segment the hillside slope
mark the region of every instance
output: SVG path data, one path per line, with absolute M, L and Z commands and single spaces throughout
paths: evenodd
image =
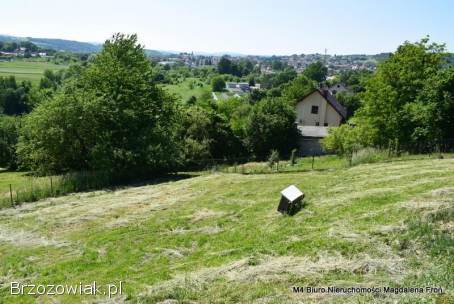
M 345 169 L 296 173 L 259 175 L 213 174 L 158 184 L 113 191 L 99 191 L 46 200 L 0 211 L 0 283 L 4 286 L 0 291 L 0 302 L 34 303 L 37 298 L 47 304 L 56 299 L 64 303 L 95 302 L 114 303 L 105 296 L 13 296 L 9 294 L 9 282 L 60 284 L 75 284 L 96 281 L 98 285 L 124 282 L 124 295 L 114 300 L 142 303 L 213 303 L 349 303 L 353 301 L 363 303 L 391 301 L 414 303 L 425 298 L 447 303 L 453 299 L 452 249 L 454 194 L 454 159 L 424 160 L 365 165 Z M 426 293 L 417 295 L 375 294 L 340 295 L 321 293 L 292 293 L 292 286 L 369 286 L 443 286 L 445 294 Z M 306 207 L 293 217 L 283 216 L 276 211 L 280 190 L 293 183 L 306 193 Z
M 23 37 L 18 37 L 6 35 L 0 35 L 0 40 L 5 42 L 14 41 L 18 42 L 21 41 L 29 41 L 44 49 L 52 49 L 57 51 L 61 51 L 77 53 L 95 53 L 99 52 L 102 48 L 102 43 L 97 43 L 85 42 L 63 39 L 45 38 Z M 148 56 L 153 56 L 157 57 L 166 55 L 175 54 L 175 52 L 163 51 L 146 49 L 145 51 Z

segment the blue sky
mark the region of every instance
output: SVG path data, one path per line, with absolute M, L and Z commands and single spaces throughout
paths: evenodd
M 137 33 L 141 42 L 148 48 L 165 50 L 207 52 L 234 52 L 246 54 L 278 54 L 323 53 L 326 48 L 330 54 L 375 53 L 392 51 L 405 40 L 415 41 L 427 35 L 437 42 L 445 42 L 450 51 L 454 51 L 454 17 L 454 1 L 448 0 L 380 0 L 349 0 L 335 1 L 277 0 L 273 1 L 239 0 L 220 1 L 210 0 L 120 0 L 38 0 L 0 0 L 0 33 L 21 36 L 73 39 L 83 41 L 102 42 L 116 32 Z

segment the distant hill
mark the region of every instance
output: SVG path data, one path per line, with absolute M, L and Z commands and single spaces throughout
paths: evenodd
M 71 40 L 57 39 L 39 38 L 27 37 L 26 39 L 40 47 L 47 49 L 47 48 L 52 49 L 59 51 L 63 51 L 77 53 L 94 53 L 100 51 L 102 47 L 102 44 L 96 44 L 92 43 L 75 41 Z
M 162 51 L 146 49 L 145 50 L 146 55 L 153 57 L 159 57 L 168 56 L 174 54 L 179 54 L 176 52 L 166 51 Z
M 82 42 L 70 40 L 60 39 L 39 38 L 29 37 L 18 37 L 6 35 L 0 35 L 0 41 L 6 41 L 4 42 L 13 41 L 17 42 L 22 41 L 29 41 L 33 43 L 41 48 L 46 49 L 52 49 L 58 51 L 63 51 L 77 53 L 92 53 L 100 51 L 102 45 L 94 43 Z
M 51 49 L 61 51 L 76 53 L 95 53 L 100 51 L 102 47 L 102 43 L 97 43 L 83 42 L 71 40 L 61 39 L 42 38 L 28 37 L 18 37 L 6 35 L 0 35 L 0 41 L 29 41 L 44 49 Z M 145 50 L 148 56 L 153 56 L 157 57 L 161 56 L 165 56 L 174 53 L 167 51 L 149 50 Z
M 391 55 L 393 53 L 389 53 L 390 52 L 386 53 L 382 53 L 371 56 L 378 62 L 381 62 L 388 59 Z

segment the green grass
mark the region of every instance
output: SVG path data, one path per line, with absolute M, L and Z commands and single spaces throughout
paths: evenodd
M 289 160 L 281 160 L 278 165 L 274 165 L 271 168 L 267 162 L 251 162 L 243 164 L 213 166 L 213 170 L 225 173 L 256 174 L 271 174 L 289 172 L 305 172 L 314 170 L 319 171 L 340 169 L 350 167 L 349 162 L 344 158 L 334 155 L 327 155 L 323 156 L 309 156 L 296 158 L 296 163 L 292 165 Z M 367 149 L 360 151 L 353 156 L 352 167 L 361 164 L 381 162 L 414 160 L 433 159 L 438 159 L 440 154 L 403 154 L 399 156 L 388 156 L 387 152 L 379 150 Z M 443 158 L 454 158 L 454 153 L 444 153 Z
M 101 173 L 87 172 L 81 172 L 55 176 L 49 176 L 37 177 L 21 172 L 14 172 L 0 171 L 0 209 L 18 205 L 25 202 L 33 202 L 44 198 L 60 196 L 76 192 L 101 189 L 105 187 L 111 186 L 111 182 L 107 175 Z
M 24 172 L 16 172 L 8 171 L 0 169 L 0 193 L 5 193 L 3 192 L 9 191 L 9 185 L 12 184 L 14 188 L 15 187 L 19 187 L 25 184 L 27 180 L 27 174 Z
M 295 164 L 291 166 L 290 161 L 286 160 L 279 161 L 279 165 L 275 165 L 271 168 L 267 162 L 254 162 L 236 166 L 236 171 L 235 166 L 226 168 L 223 172 L 230 173 L 237 171 L 238 173 L 251 174 L 289 172 L 301 172 L 315 170 L 331 170 L 344 168 L 348 165 L 344 158 L 332 155 L 328 155 L 326 156 L 304 157 L 297 158 Z
M 197 78 L 188 78 L 178 84 L 168 85 L 163 86 L 168 92 L 177 96 L 181 101 L 185 102 L 193 96 L 197 98 L 201 97 L 205 94 L 211 94 L 211 86 L 207 84 L 201 80 Z M 194 84 L 191 88 L 191 83 Z M 202 86 L 197 85 L 202 83 Z
M 50 189 L 50 177 L 36 177 L 32 176 L 26 172 L 13 172 L 2 170 L 0 170 L 0 209 L 8 207 L 11 207 L 11 195 L 12 193 L 13 204 L 17 204 L 19 202 L 36 201 L 38 197 L 42 198 L 52 196 Z M 58 184 L 59 178 L 53 177 L 56 187 Z M 10 190 L 10 184 L 11 186 L 11 193 Z
M 46 69 L 52 70 L 54 71 L 66 68 L 68 66 L 62 65 L 58 65 L 51 63 L 43 61 L 21 60 L 13 60 L 15 61 L 5 62 L 0 61 L 0 77 L 15 76 L 17 81 L 28 80 L 35 84 L 38 83 Z
M 180 303 L 366 303 L 374 302 L 431 303 L 452 303 L 453 297 L 452 252 L 453 248 L 452 229 L 454 201 L 454 159 L 426 159 L 364 164 L 349 168 L 341 167 L 329 170 L 264 174 L 205 174 L 192 178 L 113 191 L 101 191 L 82 193 L 25 204 L 18 208 L 0 210 L 0 276 L 3 286 L 0 290 L 0 303 L 21 303 L 50 302 L 73 303 L 103 301 L 107 296 L 13 296 L 9 294 L 9 282 L 16 281 L 38 284 L 75 284 L 96 281 L 99 285 L 124 282 L 124 294 L 117 302 L 152 303 L 173 299 Z M 427 286 L 443 286 L 446 294 L 400 295 L 369 295 L 297 294 L 291 292 L 291 286 Z M 276 212 L 280 190 L 293 183 L 306 193 L 304 208 L 294 216 L 284 216 Z

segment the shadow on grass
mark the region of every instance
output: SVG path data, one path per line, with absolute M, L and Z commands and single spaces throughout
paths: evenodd
M 325 168 L 315 169 L 317 168 L 311 169 L 289 170 L 277 171 L 266 171 L 248 172 L 240 173 L 242 172 L 237 172 L 237 174 L 248 175 L 257 175 L 276 174 L 285 174 L 298 173 L 317 172 L 322 172 L 333 171 L 341 169 L 345 169 L 342 167 L 338 167 L 340 168 Z M 232 174 L 232 171 L 227 173 Z
M 107 188 L 114 188 L 112 189 L 127 187 L 135 187 L 153 185 L 170 182 L 174 182 L 195 177 L 199 176 L 198 174 L 184 173 L 177 173 L 173 174 L 166 174 L 161 176 L 150 178 L 136 180 L 128 181 L 130 182 L 119 183 Z
M 37 177 L 29 180 L 22 185 L 13 187 L 2 196 L 0 196 L 0 209 L 19 206 L 23 203 L 33 202 L 52 197 L 59 197 L 75 193 L 104 190 L 105 191 L 113 191 L 133 187 L 152 185 L 182 180 L 197 176 L 197 174 L 179 173 L 167 174 L 147 178 L 140 177 L 114 181 L 107 179 L 103 179 L 103 175 L 77 174 L 71 174 L 59 176 Z M 15 171 L 9 171 L 10 173 Z

